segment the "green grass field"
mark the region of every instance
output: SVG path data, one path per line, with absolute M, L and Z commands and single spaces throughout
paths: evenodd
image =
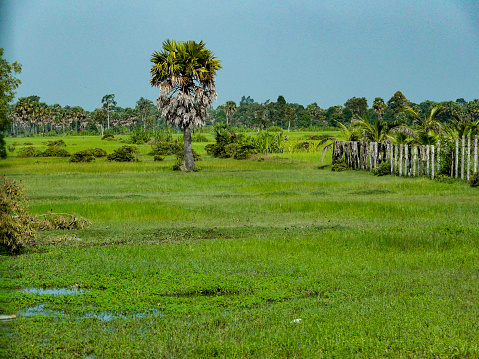
M 198 173 L 173 172 L 174 156 L 155 163 L 147 145 L 140 146 L 141 163 L 111 163 L 101 158 L 92 163 L 68 163 L 66 158 L 16 158 L 14 151 L 8 159 L 0 162 L 0 173 L 24 183 L 32 213 L 73 212 L 93 221 L 92 227 L 80 230 L 40 232 L 42 243 L 19 256 L 0 256 L 0 314 L 18 314 L 15 321 L 1 323 L 0 356 L 11 358 L 218 358 L 479 358 L 479 190 L 462 181 L 446 184 L 424 178 L 375 177 L 369 172 L 350 171 L 337 173 L 321 167 L 320 153 L 287 153 L 265 156 L 263 161 L 216 159 L 205 155 L 203 142 L 193 146 L 202 156 Z M 72 137 L 64 139 L 70 152 L 100 146 L 109 152 L 123 144 L 92 137 Z M 7 139 L 7 144 L 29 141 L 40 147 L 45 138 Z M 25 288 L 72 290 L 63 294 L 43 293 Z

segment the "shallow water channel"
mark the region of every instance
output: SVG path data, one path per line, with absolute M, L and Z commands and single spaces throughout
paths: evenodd
M 56 317 L 60 319 L 67 320 L 73 319 L 77 320 L 94 318 L 106 322 L 117 319 L 135 319 L 149 317 L 161 317 L 164 315 L 156 309 L 146 312 L 140 312 L 128 314 L 117 313 L 102 311 L 87 311 L 81 314 L 70 314 L 60 310 L 54 310 L 46 308 L 44 304 L 37 304 L 37 305 L 30 307 L 16 313 L 17 317 L 33 317 L 37 316 Z M 63 288 L 51 288 L 47 289 L 41 288 L 30 287 L 19 291 L 25 293 L 43 295 L 63 295 L 81 295 L 88 292 L 88 290 Z

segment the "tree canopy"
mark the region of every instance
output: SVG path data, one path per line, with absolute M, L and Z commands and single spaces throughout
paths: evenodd
M 194 170 L 194 163 L 191 145 L 191 128 L 204 125 L 209 109 L 217 95 L 215 87 L 215 79 L 216 73 L 221 67 L 221 60 L 217 59 L 214 53 L 207 49 L 204 42 L 165 40 L 163 44 L 162 50 L 154 53 L 151 57 L 152 66 L 150 70 L 151 77 L 150 84 L 159 88 L 160 92 L 157 102 L 157 106 L 168 123 L 180 127 L 184 132 L 184 154 L 186 171 Z

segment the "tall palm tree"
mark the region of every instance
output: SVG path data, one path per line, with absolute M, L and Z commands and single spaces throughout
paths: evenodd
M 168 123 L 178 126 L 184 133 L 184 153 L 185 167 L 188 172 L 194 170 L 194 161 L 191 143 L 191 131 L 195 126 L 204 126 L 208 111 L 217 95 L 215 88 L 215 74 L 221 67 L 220 60 L 215 57 L 213 52 L 206 48 L 204 42 L 165 40 L 161 52 L 154 52 L 150 60 L 153 64 L 150 70 L 151 77 L 150 84 L 159 88 L 160 92 L 157 102 L 157 106 Z
M 227 123 L 226 123 L 228 126 L 228 119 L 229 119 L 231 123 L 231 119 L 234 114 L 237 110 L 237 107 L 235 102 L 233 101 L 227 101 L 224 106 L 224 108 L 226 115 Z

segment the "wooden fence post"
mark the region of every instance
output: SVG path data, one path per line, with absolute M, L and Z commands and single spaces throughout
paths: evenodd
M 400 150 L 399 155 L 399 174 L 400 178 L 402 176 L 403 154 L 403 144 L 400 144 L 399 146 Z
M 429 176 L 430 171 L 430 167 L 429 166 L 431 161 L 430 160 L 431 158 L 429 156 L 429 145 L 427 145 L 426 148 L 426 176 Z
M 471 157 L 470 159 L 471 142 L 471 138 L 470 133 L 467 137 L 467 173 L 466 177 L 468 182 L 470 179 L 470 167 L 471 169 L 470 163 Z
M 390 161 L 391 159 L 391 173 L 393 176 L 394 172 L 394 144 L 393 146 L 392 142 L 389 150 L 391 151 Z
M 404 170 L 404 174 L 406 177 L 409 176 L 409 154 L 408 152 L 409 148 L 407 144 L 405 144 L 404 147 L 405 159 Z
M 474 142 L 474 173 L 477 173 L 478 155 L 478 137 L 479 136 L 475 135 Z
M 373 169 L 373 152 L 374 154 L 373 146 L 374 146 L 372 142 L 370 142 L 369 145 L 369 170 L 372 171 Z
M 459 139 L 456 135 L 456 144 L 455 167 L 455 178 L 458 178 L 459 168 Z
M 437 142 L 436 152 L 437 156 L 437 172 L 439 172 L 440 168 L 440 140 L 438 137 Z
M 414 146 L 413 151 L 413 165 L 412 163 L 413 169 L 412 167 L 413 173 L 414 178 L 416 176 L 416 172 L 417 156 L 417 146 Z
M 418 176 L 422 176 L 424 171 L 424 147 L 425 146 L 421 145 L 419 147 L 418 145 L 419 155 L 419 163 Z
M 433 181 L 435 177 L 435 150 L 434 145 L 431 145 L 431 178 Z

